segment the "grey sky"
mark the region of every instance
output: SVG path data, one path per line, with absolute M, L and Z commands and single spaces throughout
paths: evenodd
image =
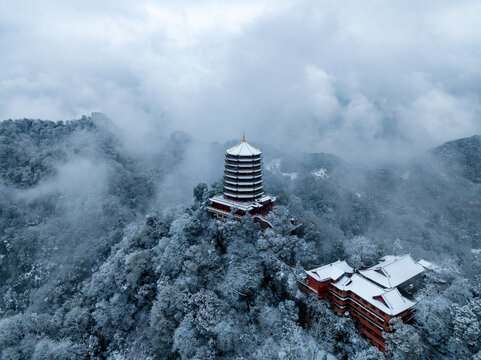
M 362 1 L 209 1 L 203 2 L 171 1 L 17 1 L 2 0 L 0 6 L 0 119 L 17 118 L 71 119 L 96 111 L 104 112 L 126 131 L 133 143 L 141 144 L 148 134 L 183 130 L 200 139 L 222 142 L 240 136 L 244 129 L 249 139 L 264 141 L 278 147 L 282 145 L 301 150 L 333 152 L 350 160 L 385 160 L 394 157 L 406 157 L 450 139 L 481 133 L 481 27 L 479 23 L 481 5 L 480 1 Z

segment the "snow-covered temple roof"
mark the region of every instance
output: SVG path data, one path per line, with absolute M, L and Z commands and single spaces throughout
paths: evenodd
M 331 284 L 340 290 L 346 291 L 350 291 L 385 313 L 394 316 L 399 314 L 415 305 L 415 303 L 404 297 L 400 293 L 397 288 L 389 289 L 385 289 L 368 280 L 357 274 L 355 274 L 350 277 L 345 277 L 336 283 Z
M 317 268 L 305 272 L 310 276 L 319 281 L 324 281 L 329 279 L 336 280 L 346 273 L 353 273 L 353 268 L 348 265 L 345 261 L 338 260 L 336 262 Z
M 403 283 L 416 276 L 424 271 L 424 267 L 413 260 L 411 256 L 408 254 L 400 257 L 389 255 L 382 258 L 380 263 L 368 269 L 358 271 L 365 277 L 386 288 L 393 288 Z
M 233 147 L 226 150 L 226 153 L 230 155 L 237 156 L 250 156 L 261 155 L 262 153 L 260 150 L 254 147 L 245 141 L 245 135 L 242 142 Z

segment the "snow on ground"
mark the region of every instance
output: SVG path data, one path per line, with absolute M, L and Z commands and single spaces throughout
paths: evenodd
M 294 180 L 298 177 L 298 173 L 297 172 L 294 172 L 290 173 L 282 173 L 283 176 L 286 176 L 290 178 L 290 180 Z
M 481 253 L 481 249 L 471 249 L 471 252 L 476 255 L 480 254 Z
M 327 173 L 327 169 L 324 168 L 320 168 L 319 170 L 312 172 L 313 175 L 317 177 L 319 177 L 325 179 L 329 177 L 329 175 Z

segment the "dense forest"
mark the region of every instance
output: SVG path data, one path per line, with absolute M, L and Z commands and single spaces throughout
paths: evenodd
M 448 142 L 406 163 L 372 167 L 349 163 L 331 154 L 293 154 L 259 143 L 264 152 L 264 177 L 267 192 L 277 196 L 277 205 L 267 218 L 275 227 L 262 232 L 249 216 L 240 221 L 215 222 L 204 209 L 210 195 L 220 192 L 223 150 L 227 144 L 208 144 L 219 156 L 212 172 L 219 174 L 218 181 L 208 185 L 201 181 L 193 188 L 178 180 L 176 191 L 186 193 L 191 200 L 175 204 L 162 200 L 172 185 L 172 174 L 182 174 L 196 141 L 184 132 L 158 138 L 158 152 L 143 157 L 128 150 L 118 129 L 107 117 L 95 116 L 72 121 L 6 120 L 0 123 L 0 359 L 383 359 L 424 359 L 481 358 L 481 136 Z M 352 319 L 335 315 L 326 305 L 297 289 L 304 268 L 344 259 L 356 268 L 372 265 L 385 254 L 408 254 L 434 262 L 438 269 L 426 272 L 421 285 L 410 296 L 417 301 L 414 325 L 395 324 L 396 331 L 388 336 L 388 351 L 384 356 L 361 336 Z M 292 218 L 303 222 L 293 233 Z

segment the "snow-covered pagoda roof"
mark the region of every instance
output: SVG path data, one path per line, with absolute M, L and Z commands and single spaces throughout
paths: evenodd
M 312 277 L 316 280 L 321 282 L 329 279 L 336 280 L 346 273 L 352 274 L 354 269 L 345 262 L 347 261 L 341 261 L 339 260 L 335 262 L 321 267 L 306 271 L 307 274 Z
M 336 283 L 331 284 L 340 290 L 345 291 L 350 291 L 385 313 L 394 316 L 399 314 L 415 305 L 415 303 L 402 296 L 397 288 L 389 289 L 385 289 L 368 280 L 357 274 L 355 274 L 350 277 L 345 277 Z
M 389 255 L 382 258 L 380 263 L 368 269 L 359 271 L 363 276 L 386 288 L 393 288 L 403 283 L 416 276 L 424 271 L 424 267 L 420 264 L 414 261 L 411 256 L 408 254 L 400 257 Z
M 245 136 L 243 136 L 243 138 L 242 142 L 233 147 L 226 150 L 226 153 L 233 156 L 252 156 L 261 155 L 262 153 L 260 150 L 251 145 L 245 141 Z
M 255 208 L 261 208 L 265 203 L 269 201 L 275 203 L 276 197 L 268 195 L 265 195 L 258 199 L 254 201 L 246 202 L 237 201 L 225 198 L 222 194 L 218 194 L 208 199 L 212 202 L 218 203 L 227 206 L 232 209 L 236 209 L 248 212 L 249 211 Z

